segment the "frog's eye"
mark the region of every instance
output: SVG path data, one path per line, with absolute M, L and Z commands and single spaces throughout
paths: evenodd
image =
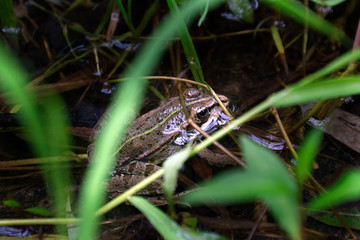
M 208 111 L 206 107 L 200 107 L 197 111 L 197 117 L 200 119 L 205 117 L 206 116 Z

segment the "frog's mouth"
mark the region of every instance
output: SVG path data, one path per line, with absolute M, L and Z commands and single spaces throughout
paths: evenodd
M 221 107 L 217 106 L 212 109 L 209 117 L 207 121 L 200 125 L 201 129 L 210 134 L 217 130 L 219 127 L 224 125 L 229 122 L 230 118 L 221 110 Z

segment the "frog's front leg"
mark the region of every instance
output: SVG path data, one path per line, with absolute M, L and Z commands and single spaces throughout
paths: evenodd
M 226 165 L 236 165 L 236 162 L 230 158 L 230 157 L 223 153 L 218 153 L 214 152 L 207 148 L 203 149 L 199 152 L 196 154 L 207 161 L 210 165 L 222 167 Z
M 160 167 L 154 164 L 138 161 L 134 161 L 129 164 L 118 168 L 113 172 L 112 176 L 109 181 L 108 186 L 108 193 L 111 198 L 113 198 L 120 194 L 124 192 L 135 185 L 140 182 L 148 176 L 160 169 Z M 163 194 L 162 188 L 161 187 L 162 179 L 158 179 L 153 182 L 145 188 L 139 191 L 136 195 L 147 195 L 147 196 Z

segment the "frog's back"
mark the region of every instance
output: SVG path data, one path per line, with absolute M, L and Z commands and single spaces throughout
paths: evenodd
M 180 148 L 170 146 L 174 137 L 179 133 L 182 125 L 186 120 L 185 116 L 181 108 L 178 98 L 171 98 L 169 102 L 151 111 L 135 120 L 129 128 L 121 147 L 119 154 L 119 160 L 132 158 L 133 159 L 140 159 L 145 158 L 151 160 L 151 158 L 156 158 L 168 154 L 167 149 L 172 152 L 177 150 Z M 152 154 L 156 151 L 156 155 Z

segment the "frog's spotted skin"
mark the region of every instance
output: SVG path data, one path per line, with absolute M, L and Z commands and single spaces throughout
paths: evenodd
M 166 158 L 182 149 L 189 141 L 201 138 L 201 134 L 190 126 L 187 122 L 185 114 L 180 103 L 179 97 L 175 97 L 170 99 L 164 104 L 140 117 L 131 124 L 117 154 L 117 165 L 109 184 L 108 191 L 115 194 L 120 193 L 150 173 L 158 169 L 157 165 L 163 162 Z M 186 107 L 190 116 L 202 129 L 208 133 L 213 132 L 221 126 L 227 123 L 229 119 L 222 111 L 215 99 L 209 94 L 193 88 L 184 91 L 183 95 Z M 94 129 L 94 137 L 107 117 L 103 117 Z M 219 95 L 219 98 L 226 107 L 229 102 L 227 97 Z M 91 156 L 92 144 L 88 148 L 89 155 Z M 157 193 L 158 189 L 154 189 L 153 193 Z

